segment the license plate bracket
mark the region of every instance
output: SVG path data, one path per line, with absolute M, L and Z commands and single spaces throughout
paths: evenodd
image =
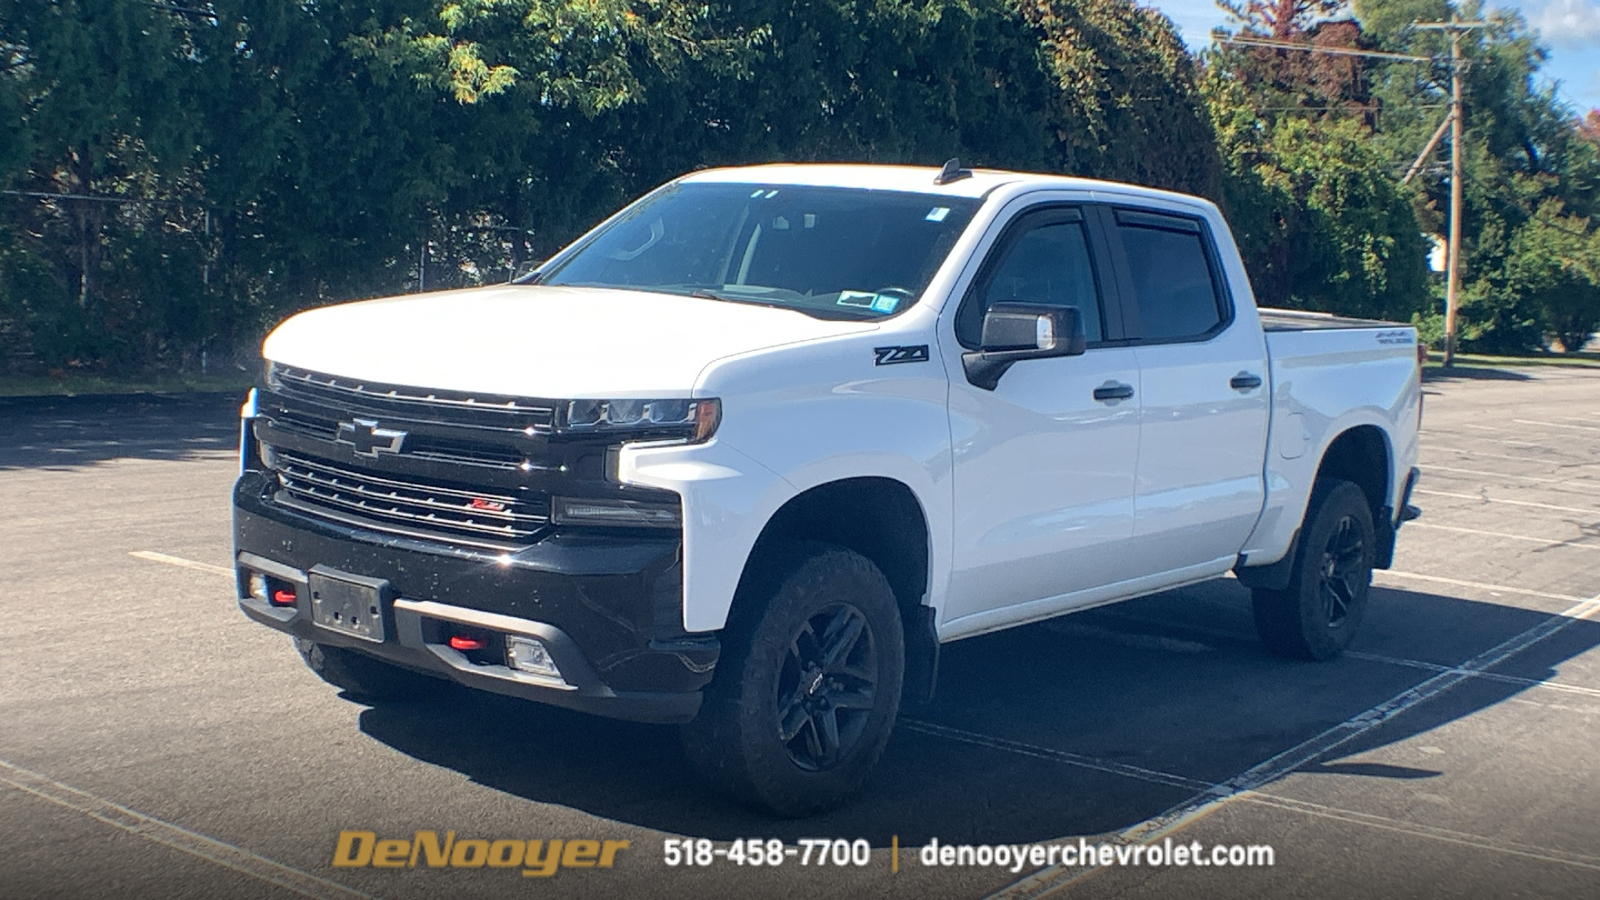
M 385 641 L 383 609 L 390 584 L 385 580 L 369 578 L 342 572 L 317 565 L 308 574 L 308 587 L 311 599 L 313 624 L 347 636 L 377 643 Z

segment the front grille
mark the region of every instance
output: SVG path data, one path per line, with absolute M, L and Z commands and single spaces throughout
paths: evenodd
M 308 456 L 277 450 L 268 453 L 268 464 L 276 471 L 280 487 L 278 501 L 329 518 L 396 532 L 431 537 L 446 535 L 472 543 L 498 547 L 528 544 L 538 530 L 549 522 L 548 500 L 542 496 L 518 497 L 511 494 L 422 481 L 411 477 L 380 475 Z
M 463 427 L 522 434 L 549 433 L 554 425 L 555 406 L 554 402 L 501 395 L 437 390 L 393 385 L 319 373 L 274 364 L 269 377 L 269 387 L 288 398 L 299 399 L 340 410 L 444 422 Z

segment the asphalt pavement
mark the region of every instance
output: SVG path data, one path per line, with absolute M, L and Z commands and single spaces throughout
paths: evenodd
M 1268 656 L 1254 641 L 1247 591 L 1229 579 L 945 646 L 937 700 L 906 712 L 867 791 L 845 809 L 803 821 L 774 821 L 727 803 L 693 777 L 671 728 L 616 722 L 460 689 L 427 701 L 370 706 L 345 697 L 304 668 L 285 637 L 246 620 L 233 603 L 228 522 L 239 396 L 0 400 L 0 609 L 12 642 L 0 656 L 0 898 L 704 897 L 793 895 L 810 898 L 1153 897 L 1600 897 L 1600 369 L 1544 366 L 1430 377 L 1426 390 L 1419 520 L 1403 529 L 1394 570 L 1378 574 L 1367 619 L 1352 651 L 1328 664 L 1297 663 Z M 550 877 L 525 877 L 519 867 L 334 867 L 339 834 L 349 830 L 405 842 L 428 830 L 457 841 L 628 841 L 609 867 L 565 866 Z M 1161 865 L 927 867 L 918 850 L 928 844 L 1078 844 L 1271 845 L 1274 865 L 1244 868 Z M 691 839 L 867 842 L 866 865 L 665 865 L 667 840 Z

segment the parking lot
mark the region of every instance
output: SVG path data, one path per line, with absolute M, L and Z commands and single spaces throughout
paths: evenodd
M 1426 390 L 1419 520 L 1403 529 L 1394 570 L 1381 573 L 1354 651 L 1328 664 L 1297 663 L 1268 656 L 1255 643 L 1247 591 L 1230 579 L 946 646 L 937 700 L 907 710 L 866 793 L 845 809 L 804 821 L 771 821 L 724 802 L 693 779 L 671 728 L 616 722 L 462 690 L 431 701 L 368 706 L 343 697 L 304 668 L 284 637 L 246 620 L 233 604 L 228 495 L 235 468 L 237 398 L 209 396 L 0 400 L 0 606 L 10 644 L 0 656 L 0 898 L 703 896 L 909 897 L 1283 897 L 1600 897 L 1600 369 L 1539 366 L 1430 377 Z M 565 869 L 548 880 L 523 878 L 516 869 L 332 868 L 331 859 L 344 829 L 409 840 L 418 830 L 485 839 L 629 840 L 612 869 Z M 1274 867 L 927 868 L 917 858 L 925 843 L 1023 844 L 1093 840 L 1273 845 Z M 663 841 L 680 837 L 868 840 L 867 866 L 666 867 Z

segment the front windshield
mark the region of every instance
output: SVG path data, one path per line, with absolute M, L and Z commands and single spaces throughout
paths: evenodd
M 877 318 L 899 312 L 915 302 L 978 207 L 978 200 L 927 194 L 811 186 L 714 183 L 674 184 L 646 198 L 560 263 L 537 278 L 540 284 L 645 290 L 791 308 L 811 315 L 832 318 Z

